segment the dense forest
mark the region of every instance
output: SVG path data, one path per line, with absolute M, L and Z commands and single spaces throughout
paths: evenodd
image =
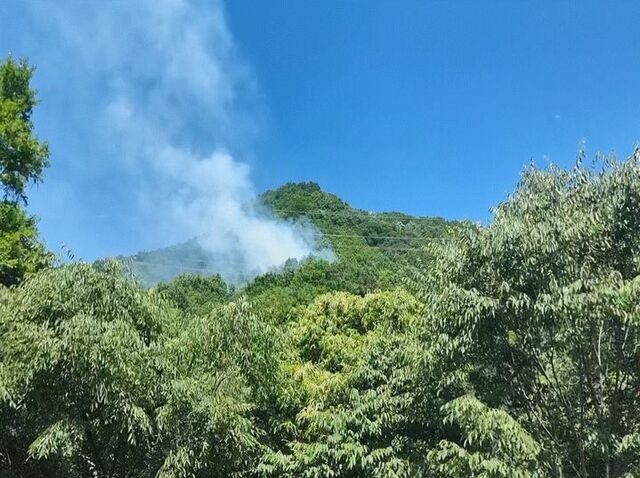
M 0 65 L 0 183 L 4 192 L 0 210 L 0 477 L 403 477 L 498 478 L 631 477 L 640 475 L 640 149 L 624 161 L 602 156 L 590 162 L 581 154 L 572 169 L 526 167 L 514 192 L 493 210 L 489 225 L 357 210 L 312 183 L 286 185 L 259 197 L 266 210 L 286 221 L 311 221 L 336 260 L 309 259 L 257 277 L 246 283 L 228 284 L 218 275 L 183 274 L 158 284 L 157 271 L 143 268 L 160 255 L 178 260 L 204 260 L 193 243 L 134 257 L 132 261 L 58 262 L 39 239 L 36 219 L 26 212 L 28 185 L 41 181 L 49 160 L 48 146 L 34 135 L 31 114 L 38 101 L 30 83 L 34 68 L 11 57 Z

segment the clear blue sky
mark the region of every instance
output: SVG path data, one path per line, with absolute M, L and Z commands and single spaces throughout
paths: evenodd
M 488 210 L 512 191 L 523 165 L 532 160 L 544 166 L 548 160 L 570 166 L 583 138 L 590 153 L 615 151 L 619 156 L 627 156 L 640 136 L 640 1 L 364 1 L 271 1 L 235 0 L 225 3 L 226 20 L 238 53 L 252 70 L 263 120 L 247 158 L 257 191 L 292 181 L 314 181 L 357 207 L 372 210 L 395 210 L 418 214 L 488 221 Z M 86 258 L 137 250 L 155 244 L 136 231 L 136 216 L 127 212 L 121 187 L 128 182 L 106 173 L 110 153 L 103 143 L 94 153 L 95 142 L 82 135 L 93 112 L 70 106 L 76 112 L 66 121 L 66 101 L 100 104 L 100 89 L 82 90 L 82 71 L 71 72 L 74 82 L 64 80 L 67 66 L 59 61 L 61 44 L 48 42 L 52 34 L 47 27 L 48 2 L 33 0 L 39 15 L 24 14 L 26 0 L 4 0 L 0 6 L 0 50 L 31 58 L 38 68 L 36 81 L 43 103 L 36 119 L 39 133 L 51 142 L 52 165 L 46 182 L 32 193 L 31 209 L 41 216 L 43 234 L 55 250 L 64 241 Z M 69 165 L 98 154 L 106 160 L 88 175 Z M 64 216 L 68 205 L 65 194 L 75 202 L 79 196 L 86 206 L 74 220 Z M 109 218 L 108 230 L 100 230 L 93 213 Z M 206 2 L 198 0 L 199 8 L 206 8 Z

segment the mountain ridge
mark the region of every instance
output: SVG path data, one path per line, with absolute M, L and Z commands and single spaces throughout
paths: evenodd
M 277 219 L 293 224 L 311 224 L 319 233 L 316 248 L 328 247 L 335 253 L 337 261 L 344 260 L 369 261 L 378 265 L 389 260 L 395 261 L 415 254 L 427 241 L 447 235 L 450 227 L 459 225 L 459 221 L 449 221 L 439 217 L 427 217 L 413 216 L 399 212 L 373 212 L 355 208 L 335 194 L 324 191 L 316 182 L 289 182 L 275 189 L 267 190 L 258 196 L 257 203 L 267 217 L 271 215 Z M 220 274 L 227 282 L 240 285 L 259 275 L 259 271 L 240 272 L 241 264 L 234 264 L 227 256 L 223 259 L 207 252 L 195 237 L 182 243 L 149 251 L 142 251 L 130 256 L 120 256 L 115 259 L 124 263 L 144 286 L 150 286 L 171 280 L 180 274 L 213 275 Z M 300 265 L 295 261 L 289 261 L 268 272 L 276 272 Z

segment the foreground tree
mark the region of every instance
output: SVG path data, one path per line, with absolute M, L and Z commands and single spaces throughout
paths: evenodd
M 26 187 L 31 182 L 37 182 L 41 180 L 43 171 L 48 165 L 49 152 L 47 144 L 39 141 L 34 134 L 31 118 L 33 110 L 37 103 L 36 92 L 31 88 L 30 83 L 34 70 L 25 60 L 17 62 L 10 57 L 0 64 L 0 182 L 4 191 L 5 199 L 20 200 L 26 202 Z
M 98 271 L 87 265 L 75 265 L 40 273 L 13 291 L 5 291 L 0 309 L 0 397 L 7 433 L 3 433 L 0 449 L 3 465 L 16 476 L 26 476 L 52 470 L 53 475 L 61 476 L 66 471 L 72 476 L 133 476 L 144 467 L 144 452 L 152 438 L 154 409 L 159 397 L 157 382 L 158 371 L 153 362 L 153 349 L 163 322 L 170 320 L 157 298 L 147 294 L 119 276 L 116 271 Z
M 162 405 L 157 409 L 158 447 L 162 462 L 157 475 L 161 478 L 248 476 L 263 452 L 264 418 L 272 415 L 271 404 L 276 402 L 283 384 L 280 333 L 253 313 L 248 303 L 240 300 L 212 310 L 207 314 L 177 321 L 164 334 L 158 358 L 162 379 L 161 383 Z
M 429 459 L 438 476 L 455 478 L 466 477 L 517 478 L 540 478 L 548 476 L 545 469 L 541 467 L 538 459 L 542 448 L 519 423 L 504 410 L 489 408 L 472 396 L 462 396 L 446 404 L 443 408 L 445 414 L 445 422 L 459 427 L 464 436 L 464 447 L 450 440 L 442 440 L 437 447 L 430 451 Z
M 78 264 L 41 272 L 14 289 L 0 289 L 0 468 L 2 476 L 145 477 L 225 477 L 250 470 L 261 451 L 259 440 L 261 435 L 255 413 L 266 408 L 278 392 L 279 368 L 277 333 L 250 312 L 246 303 L 232 303 L 198 318 L 186 318 L 167 305 L 159 294 L 142 290 L 114 266 Z
M 26 277 L 42 269 L 50 266 L 53 260 L 53 255 L 46 251 L 44 244 L 39 240 L 35 217 L 26 214 L 22 208 L 15 204 L 7 201 L 0 201 L 0 285 L 8 286 L 17 284 Z
M 34 69 L 25 61 L 17 62 L 10 57 L 0 64 L 0 187 L 4 193 L 0 205 L 0 285 L 14 285 L 26 276 L 51 264 L 52 258 L 38 238 L 35 218 L 28 215 L 20 206 L 20 202 L 26 203 L 26 189 L 29 183 L 41 181 L 43 171 L 48 164 L 48 146 L 35 137 L 31 120 L 32 111 L 37 102 L 35 91 L 29 86 Z
M 471 393 L 490 407 L 503 407 L 540 445 L 538 474 L 542 469 L 548 476 L 607 477 L 634 476 L 640 472 L 640 368 L 640 152 L 623 163 L 608 158 L 600 171 L 578 164 L 572 171 L 527 169 L 516 192 L 496 210 L 491 226 L 470 228 L 451 243 L 434 249 L 435 267 L 426 273 L 417 292 L 428 306 L 428 335 L 437 361 L 431 371 L 441 378 L 441 393 Z M 498 453 L 499 437 L 495 435 L 494 452 Z M 479 473 L 459 476 L 503 476 Z M 438 464 L 444 466 L 439 453 Z

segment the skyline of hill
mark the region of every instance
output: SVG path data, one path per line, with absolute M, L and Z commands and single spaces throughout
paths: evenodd
M 243 265 L 240 257 L 211 253 L 195 238 L 168 247 L 147 251 L 141 251 L 131 256 L 119 256 L 115 258 L 127 265 L 140 282 L 146 287 L 171 280 L 181 274 L 211 275 L 220 274 L 228 283 L 238 286 L 246 283 L 261 275 L 295 268 L 312 259 L 341 262 L 345 260 L 361 263 L 370 263 L 378 269 L 381 264 L 389 268 L 396 262 L 402 263 L 418 255 L 422 246 L 428 241 L 446 236 L 449 227 L 461 223 L 437 217 L 417 217 L 398 212 L 372 212 L 352 207 L 336 195 L 325 191 L 317 183 L 311 182 L 288 183 L 278 188 L 264 192 L 256 199 L 265 217 L 271 216 L 292 226 L 314 231 L 312 255 L 301 260 L 289 260 L 266 271 L 248 270 Z

